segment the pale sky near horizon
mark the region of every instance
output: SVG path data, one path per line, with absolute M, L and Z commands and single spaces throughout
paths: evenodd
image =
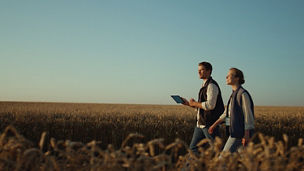
M 225 105 L 231 93 L 231 88 L 225 84 L 225 77 L 230 67 L 237 67 L 244 72 L 246 82 L 244 86 L 251 94 L 256 105 L 295 106 L 304 106 L 304 83 L 303 79 L 304 67 L 304 1 L 298 0 L 289 1 L 271 0 L 246 1 L 240 0 L 225 1 L 175 0 L 162 1 L 158 0 L 149 1 L 141 0 L 90 0 L 86 1 L 74 0 L 63 0 L 41 1 L 36 0 L 22 1 L 12 1 L 0 1 L 0 19 L 1 23 L 0 32 L 0 101 L 39 101 L 62 102 L 160 104 L 175 104 L 169 95 L 178 94 L 184 97 L 197 99 L 197 94 L 202 83 L 197 74 L 197 63 L 204 61 L 210 62 L 214 67 L 213 78 L 220 84 Z

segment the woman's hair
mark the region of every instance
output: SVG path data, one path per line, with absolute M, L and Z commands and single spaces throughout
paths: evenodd
M 241 85 L 245 83 L 244 76 L 242 71 L 236 68 L 230 68 L 231 71 L 232 69 L 233 73 L 234 71 L 235 77 L 239 78 L 239 84 Z

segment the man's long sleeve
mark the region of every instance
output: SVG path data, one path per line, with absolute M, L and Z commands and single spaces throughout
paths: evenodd
M 205 102 L 202 102 L 202 109 L 204 109 L 206 111 L 213 110 L 215 108 L 217 100 L 217 98 L 219 91 L 218 87 L 214 84 L 212 84 L 212 83 L 208 85 L 207 90 L 207 98 Z

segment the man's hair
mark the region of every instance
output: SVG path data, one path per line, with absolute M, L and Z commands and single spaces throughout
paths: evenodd
M 230 70 L 231 70 L 236 74 L 234 76 L 238 78 L 239 78 L 239 84 L 241 85 L 245 83 L 244 76 L 242 71 L 236 68 L 230 68 Z
M 212 65 L 208 62 L 202 62 L 198 64 L 200 65 L 198 66 L 203 66 L 207 69 L 205 70 L 209 70 L 211 75 L 212 71 Z

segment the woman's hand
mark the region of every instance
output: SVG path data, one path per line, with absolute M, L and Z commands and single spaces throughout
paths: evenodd
M 242 137 L 242 142 L 243 146 L 246 146 L 248 143 L 250 139 L 249 136 L 249 130 L 245 130 L 245 134 L 243 138 Z
M 208 132 L 210 134 L 212 134 L 215 127 L 213 126 L 215 125 L 213 125 L 209 127 Z

